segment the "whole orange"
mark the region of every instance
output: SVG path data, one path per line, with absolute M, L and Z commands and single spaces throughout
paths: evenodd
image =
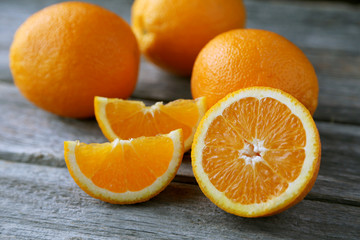
M 20 26 L 15 35 L 10 50 L 10 66 L 14 81 L 22 94 L 34 104 L 50 112 L 63 116 L 80 118 L 94 116 L 93 100 L 96 95 L 100 96 L 126 98 L 131 95 L 136 85 L 140 55 L 136 39 L 129 25 L 116 14 L 96 5 L 78 2 L 65 2 L 50 6 L 36 13 L 30 17 Z
M 283 37 L 275 33 L 263 30 L 247 29 L 240 29 L 226 32 L 216 37 L 212 40 L 202 49 L 195 62 L 191 80 L 191 88 L 193 97 L 197 98 L 204 95 L 207 99 L 208 105 L 211 106 L 229 93 L 243 88 L 255 86 L 263 86 L 277 88 L 282 90 L 292 95 L 300 101 L 312 114 L 315 112 L 318 102 L 318 83 L 316 74 L 312 65 L 302 51 L 292 43 Z
M 245 8 L 242 0 L 148 0 L 135 0 L 132 9 L 132 27 L 138 40 L 142 53 L 151 61 L 157 65 L 165 69 L 180 75 L 190 75 L 197 55 L 207 42 L 219 34 L 232 29 L 243 28 L 245 25 Z

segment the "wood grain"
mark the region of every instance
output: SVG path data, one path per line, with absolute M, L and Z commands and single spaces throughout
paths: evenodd
M 145 203 L 125 206 L 111 205 L 92 198 L 87 195 L 77 187 L 66 170 L 57 168 L 27 164 L 23 164 L 0 161 L 0 227 L 0 239 L 51 239 L 56 238 L 69 239 L 73 237 L 90 239 L 125 238 L 178 239 L 237 239 L 241 238 L 252 239 L 277 239 L 281 238 L 290 239 L 358 239 L 360 235 L 360 208 L 356 207 L 337 204 L 305 200 L 289 210 L 277 216 L 259 219 L 246 219 L 229 214 L 219 209 L 207 199 L 195 185 L 172 183 L 161 193 L 153 199 Z
M 359 43 L 360 37 L 358 31 L 360 24 L 359 6 L 339 2 L 304 1 L 266 1 L 262 0 L 254 1 L 250 0 L 245 2 L 247 13 L 247 28 L 259 28 L 269 30 L 280 34 L 287 38 L 301 48 L 311 48 L 333 50 L 341 50 L 354 53 L 360 53 Z

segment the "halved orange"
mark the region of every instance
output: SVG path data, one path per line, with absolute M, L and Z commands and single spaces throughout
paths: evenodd
M 316 179 L 320 164 L 321 147 L 318 131 L 310 113 L 300 102 L 290 95 L 280 90 L 264 87 L 253 87 L 231 93 L 217 103 L 209 110 L 201 121 L 195 135 L 192 150 L 192 164 L 195 177 L 201 189 L 208 198 L 219 207 L 230 213 L 246 217 L 256 217 L 272 215 L 280 212 L 300 202 L 311 189 Z
M 171 181 L 175 176 L 182 160 L 183 154 L 183 141 L 182 130 L 178 129 L 166 135 L 160 135 L 153 137 L 144 137 L 128 140 L 121 140 L 117 139 L 110 143 L 96 144 L 86 144 L 75 141 L 66 141 L 64 144 L 66 164 L 71 175 L 80 188 L 93 197 L 108 202 L 118 204 L 128 204 L 146 201 L 161 192 Z
M 194 100 L 186 100 L 180 99 L 164 105 L 161 101 L 147 108 L 144 103 L 140 101 L 125 100 L 113 98 L 95 97 L 94 103 L 95 107 L 95 115 L 98 123 L 103 133 L 108 140 L 112 141 L 117 138 L 124 139 L 128 139 L 143 136 L 154 136 L 158 134 L 165 134 L 180 128 L 183 130 L 184 138 L 184 147 L 185 151 L 190 149 L 195 131 L 206 110 L 205 98 L 201 98 Z

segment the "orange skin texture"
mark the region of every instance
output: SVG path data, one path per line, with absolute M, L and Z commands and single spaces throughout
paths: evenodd
M 197 55 L 207 42 L 219 34 L 229 30 L 245 27 L 246 15 L 244 4 L 241 0 L 229 0 L 225 1 L 221 0 L 151 0 L 136 0 L 133 5 L 132 10 L 132 27 L 140 45 L 141 52 L 152 62 L 162 68 L 179 75 L 188 76 L 190 75 Z
M 95 96 L 127 98 L 131 95 L 136 85 L 138 72 L 140 54 L 135 37 L 127 23 L 117 15 L 101 7 L 92 4 L 77 2 L 65 2 L 47 7 L 31 16 L 20 26 L 15 35 L 10 51 L 10 68 L 16 85 L 25 97 L 40 108 L 61 116 L 80 118 L 90 117 L 94 115 L 93 100 Z
M 229 93 L 246 87 L 261 86 L 271 87 L 280 89 L 290 94 L 304 104 L 311 114 L 314 114 L 318 103 L 318 92 L 319 90 L 317 77 L 314 68 L 303 52 L 292 43 L 283 37 L 275 33 L 263 30 L 249 29 L 238 29 L 221 34 L 213 39 L 202 49 L 197 58 L 194 67 L 191 79 L 191 90 L 194 98 L 206 96 L 209 108 Z

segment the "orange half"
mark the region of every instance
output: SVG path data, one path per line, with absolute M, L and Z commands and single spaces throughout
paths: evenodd
M 198 124 L 205 113 L 206 107 L 205 98 L 201 98 L 194 100 L 186 100 L 180 99 L 164 105 L 161 101 L 147 108 L 142 101 L 137 101 L 125 100 L 113 98 L 95 97 L 94 103 L 95 107 L 95 115 L 98 123 L 103 133 L 108 140 L 112 141 L 117 138 L 122 139 L 128 139 L 143 136 L 154 136 L 158 134 L 166 134 L 174 130 L 182 128 L 184 136 L 184 147 L 185 151 L 190 149 L 195 131 Z
M 85 144 L 78 141 L 66 141 L 64 144 L 66 164 L 71 175 L 80 188 L 93 197 L 107 202 L 119 204 L 128 204 L 146 201 L 161 192 L 171 181 L 175 176 L 182 160 L 183 154 L 183 141 L 182 130 L 178 129 L 166 135 L 161 135 L 153 137 L 142 137 L 130 140 L 121 140 L 117 139 L 110 143 L 96 144 Z
M 209 110 L 200 123 L 195 135 L 192 150 L 192 163 L 194 174 L 200 187 L 206 196 L 219 207 L 230 213 L 246 217 L 257 217 L 270 215 L 278 213 L 292 206 L 302 200 L 311 189 L 316 179 L 320 163 L 320 141 L 318 131 L 310 113 L 300 102 L 290 95 L 280 90 L 264 87 L 253 87 L 234 92 L 222 99 Z

